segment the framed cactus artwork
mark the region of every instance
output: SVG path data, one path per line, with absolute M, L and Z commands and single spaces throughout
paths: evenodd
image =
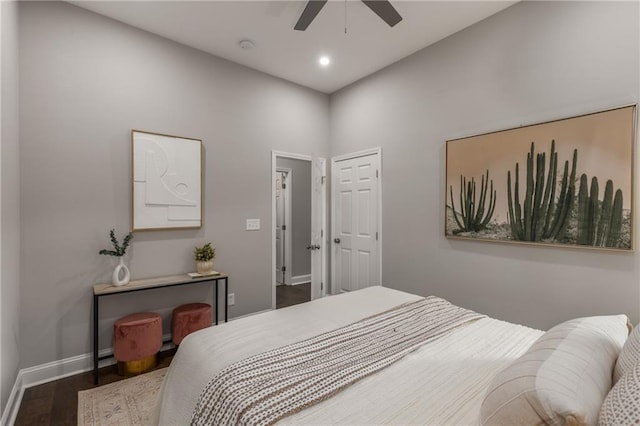
M 633 247 L 633 161 L 636 130 L 636 104 L 589 114 L 485 134 L 446 141 L 446 179 L 445 234 L 448 238 L 456 238 L 485 241 L 554 245 L 558 246 L 632 251 Z

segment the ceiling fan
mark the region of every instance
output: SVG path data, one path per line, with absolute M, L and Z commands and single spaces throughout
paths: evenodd
M 400 15 L 388 0 L 360 0 L 390 26 L 393 27 L 403 19 Z M 294 28 L 296 30 L 301 31 L 305 31 L 323 7 L 324 7 L 328 0 L 309 0 Z

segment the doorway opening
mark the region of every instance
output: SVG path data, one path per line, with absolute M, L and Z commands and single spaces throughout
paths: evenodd
M 272 308 L 276 309 L 308 301 L 322 296 L 327 292 L 324 288 L 326 245 L 323 240 L 325 238 L 326 208 L 325 172 L 326 164 L 325 159 L 316 159 L 309 156 L 273 151 L 272 156 L 272 239 L 273 243 L 272 268 Z
M 307 247 L 311 245 L 311 161 L 279 157 L 276 160 L 276 184 L 275 188 L 276 198 L 276 309 L 310 301 L 311 277 L 311 252 Z

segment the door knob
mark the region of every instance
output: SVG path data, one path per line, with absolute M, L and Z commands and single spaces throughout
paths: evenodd
M 319 250 L 321 248 L 320 245 L 312 245 L 314 244 L 307 246 L 307 250 Z
M 334 238 L 334 243 L 339 244 L 340 242 L 340 238 Z

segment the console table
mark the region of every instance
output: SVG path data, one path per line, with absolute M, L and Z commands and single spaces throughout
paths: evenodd
M 112 357 L 112 355 L 99 357 L 98 353 L 99 347 L 99 329 L 98 325 L 99 317 L 99 302 L 101 297 L 118 294 L 143 291 L 169 287 L 209 282 L 215 284 L 214 302 L 215 306 L 213 313 L 212 323 L 218 324 L 218 282 L 223 279 L 225 292 L 224 305 L 225 303 L 224 320 L 226 323 L 228 319 L 228 275 L 222 274 L 193 278 L 185 274 L 130 281 L 127 285 L 115 286 L 111 284 L 97 284 L 93 286 L 93 353 L 94 375 L 94 384 L 98 384 L 98 364 L 100 360 Z

